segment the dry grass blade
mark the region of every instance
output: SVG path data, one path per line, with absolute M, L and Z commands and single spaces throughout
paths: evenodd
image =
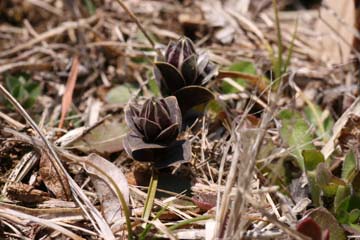
M 62 128 L 65 120 L 66 115 L 71 105 L 72 101 L 72 97 L 76 83 L 77 78 L 80 64 L 78 55 L 73 57 L 73 58 L 71 70 L 68 78 L 65 90 L 65 92 L 62 99 L 62 103 L 61 116 L 58 128 Z

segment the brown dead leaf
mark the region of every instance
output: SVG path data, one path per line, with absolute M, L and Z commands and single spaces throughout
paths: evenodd
M 106 173 L 115 182 L 117 186 L 120 190 L 127 204 L 129 203 L 129 187 L 126 178 L 122 172 L 119 168 L 109 161 L 96 154 L 90 154 L 86 159 L 100 169 L 101 171 L 89 165 L 86 166 L 85 170 L 91 174 L 91 180 L 95 188 L 97 194 L 100 201 L 102 212 L 106 220 L 110 224 L 114 224 L 118 225 L 123 223 L 123 218 L 122 207 L 119 200 L 114 187 L 106 176 L 102 172 Z
M 57 198 L 64 200 L 70 200 L 71 198 L 71 192 L 70 187 L 66 178 L 64 175 L 62 175 L 61 171 L 57 171 L 51 162 L 47 154 L 43 153 L 40 159 L 39 168 L 39 174 L 48 190 L 53 193 L 56 197 Z
M 64 123 L 65 118 L 68 111 L 72 102 L 72 97 L 76 82 L 78 74 L 79 68 L 79 60 L 78 56 L 74 56 L 70 73 L 67 81 L 66 88 L 65 92 L 62 99 L 62 105 L 61 116 L 58 128 L 62 128 Z

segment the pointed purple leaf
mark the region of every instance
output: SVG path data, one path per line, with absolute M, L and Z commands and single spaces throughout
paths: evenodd
M 161 128 L 159 124 L 157 124 L 157 123 L 145 118 L 134 118 L 135 123 L 138 122 L 139 122 L 142 127 L 143 134 L 145 137 L 146 141 L 151 141 L 155 139 L 160 133 L 162 129 Z
M 177 97 L 178 103 L 182 113 L 185 113 L 190 109 L 195 106 L 202 104 L 207 103 L 211 100 L 215 98 L 214 97 L 213 93 L 206 88 L 200 86 L 196 86 L 194 85 L 192 86 L 188 86 L 181 89 L 173 94 Z
M 169 114 L 169 113 L 165 107 L 166 107 L 166 104 L 165 104 L 160 101 L 156 103 L 155 112 L 155 121 L 160 125 L 162 129 L 169 127 L 172 124 L 170 115 Z
M 160 159 L 154 163 L 154 167 L 157 168 L 164 168 L 177 164 L 188 162 L 190 161 L 192 156 L 190 155 L 192 154 L 191 149 L 191 145 L 189 141 L 177 141 L 167 149 L 166 150 Z
M 156 62 L 155 64 L 155 68 L 160 72 L 156 74 L 161 74 L 161 77 L 159 77 L 166 89 L 167 89 L 172 93 L 185 86 L 185 82 L 182 76 L 178 70 L 173 66 L 167 63 L 163 62 Z
M 138 136 L 135 133 L 131 132 L 124 138 L 123 143 L 124 148 L 127 153 L 132 159 L 143 162 L 153 162 L 158 161 L 162 151 L 167 148 L 167 146 L 153 143 L 146 143 Z
M 125 116 L 125 121 L 128 126 L 131 130 L 135 132 L 139 135 L 143 135 L 142 134 L 141 130 L 140 130 L 138 125 L 134 122 L 134 117 L 137 117 L 139 113 L 139 110 L 133 105 L 129 103 L 125 108 L 124 110 Z
M 155 142 L 165 142 L 165 141 L 169 143 L 170 142 L 176 139 L 176 138 L 179 133 L 179 124 L 175 123 L 164 130 L 159 134 L 155 140 Z
M 177 97 L 171 96 L 169 97 L 168 97 L 163 100 L 166 104 L 167 108 L 168 109 L 171 120 L 172 123 L 176 123 L 180 126 L 181 126 L 182 120 L 182 116 L 181 111 L 179 107 L 179 106 L 178 102 L 176 98 Z
M 186 59 L 183 63 L 181 67 L 181 72 L 186 83 L 186 85 L 193 85 L 197 77 L 197 70 L 196 63 L 197 59 L 196 55 L 192 55 Z

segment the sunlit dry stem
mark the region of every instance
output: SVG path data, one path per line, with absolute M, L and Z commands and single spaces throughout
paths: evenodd
M 151 38 L 147 33 L 143 26 L 141 24 L 137 17 L 135 15 L 126 5 L 122 0 L 117 0 L 117 1 L 126 12 L 136 24 L 147 39 L 151 45 L 154 50 L 155 48 L 155 44 L 153 40 Z

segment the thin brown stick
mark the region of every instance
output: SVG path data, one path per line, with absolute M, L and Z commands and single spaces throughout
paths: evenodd
M 126 12 L 136 24 L 147 39 L 153 48 L 155 49 L 155 44 L 154 42 L 147 33 L 145 29 L 141 24 L 137 17 L 135 15 L 126 5 L 122 0 L 117 0 L 117 1 Z

